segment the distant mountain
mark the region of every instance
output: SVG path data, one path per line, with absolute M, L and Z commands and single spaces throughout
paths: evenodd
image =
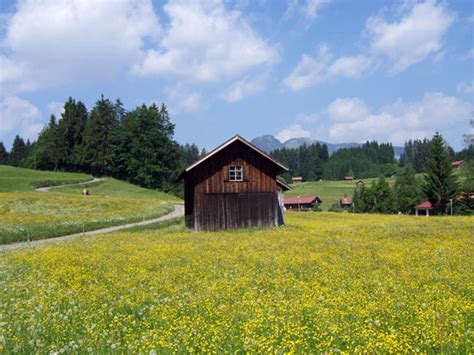
M 274 150 L 283 148 L 283 145 L 278 139 L 271 135 L 264 135 L 255 138 L 250 142 L 252 143 L 261 149 L 269 153 L 273 151 Z
M 292 149 L 297 148 L 303 145 L 309 145 L 318 143 L 327 145 L 329 154 L 333 153 L 339 149 L 344 148 L 358 147 L 363 144 L 357 143 L 330 143 L 319 141 L 309 138 L 293 138 L 288 140 L 283 143 L 278 140 L 278 139 L 271 135 L 264 135 L 254 138 L 252 141 L 252 143 L 261 149 L 269 153 L 274 150 L 283 148 Z M 397 160 L 404 151 L 404 147 L 394 146 L 394 150 Z

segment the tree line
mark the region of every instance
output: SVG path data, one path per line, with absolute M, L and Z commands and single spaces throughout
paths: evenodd
M 96 176 L 104 175 L 111 176 L 148 188 L 159 189 L 180 194 L 182 187 L 174 183 L 175 177 L 185 166 L 198 159 L 205 151 L 199 152 L 197 146 L 188 144 L 181 146 L 173 139 L 175 126 L 171 121 L 165 105 L 141 105 L 130 111 L 126 111 L 119 99 L 114 102 L 102 96 L 95 104 L 90 113 L 83 103 L 72 98 L 67 100 L 59 120 L 52 114 L 49 122 L 43 129 L 35 142 L 24 141 L 20 136 L 15 136 L 10 153 L 0 141 L 0 163 L 35 169 L 89 173 Z
M 273 151 L 271 155 L 275 158 L 288 166 L 291 172 L 284 177 L 290 182 L 292 176 L 302 176 L 304 180 L 309 181 L 322 179 L 333 180 L 340 180 L 348 176 L 360 178 L 367 178 L 382 175 L 389 176 L 394 175 L 398 167 L 392 144 L 388 143 L 379 143 L 375 141 L 367 142 L 360 147 L 346 148 L 339 149 L 329 157 L 327 145 L 318 143 L 311 145 L 304 145 L 297 148 L 289 149 L 285 148 Z
M 369 187 L 364 186 L 356 188 L 353 197 L 353 206 L 354 212 L 363 213 L 384 213 L 388 214 L 399 212 L 413 215 L 416 205 L 425 200 L 431 202 L 434 214 L 449 214 L 470 215 L 474 214 L 474 200 L 472 196 L 474 192 L 474 160 L 468 158 L 462 167 L 465 180 L 460 182 L 459 174 L 456 174 L 452 165 L 452 153 L 441 135 L 437 132 L 427 147 L 423 174 L 418 174 L 412 164 L 406 163 L 398 172 L 392 189 L 382 176 Z

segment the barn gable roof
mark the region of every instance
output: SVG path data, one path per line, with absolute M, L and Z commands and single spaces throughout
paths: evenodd
M 290 170 L 285 166 L 257 147 L 248 141 L 237 134 L 233 137 L 222 144 L 194 163 L 183 170 L 179 175 L 177 179 L 178 180 L 182 179 L 186 173 L 193 169 L 219 152 L 228 146 L 237 141 L 241 142 L 271 162 L 275 165 L 280 168 L 280 171 L 286 172 Z

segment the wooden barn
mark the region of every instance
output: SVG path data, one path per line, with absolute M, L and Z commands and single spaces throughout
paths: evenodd
M 179 175 L 178 179 L 184 179 L 185 193 L 185 224 L 187 229 L 198 231 L 208 231 L 246 227 L 265 226 L 276 226 L 283 223 L 283 204 L 280 192 L 288 187 L 277 180 L 277 174 L 289 171 L 286 167 L 240 136 L 236 135 L 187 168 Z

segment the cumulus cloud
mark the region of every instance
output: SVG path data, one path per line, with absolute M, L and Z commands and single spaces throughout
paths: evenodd
M 56 87 L 61 85 L 111 79 L 121 72 L 130 70 L 135 61 L 144 55 L 143 48 L 145 39 L 156 39 L 160 32 L 160 26 L 150 0 L 97 1 L 91 0 L 24 0 L 17 3 L 16 12 L 8 16 L 6 23 L 6 33 L 2 44 L 7 54 L 0 56 L 1 71 L 0 76 L 0 83 L 4 92 L 14 92 L 49 87 Z
M 433 0 L 427 0 L 423 2 L 414 2 L 411 7 L 404 3 L 400 11 L 404 12 L 398 21 L 390 22 L 385 19 L 383 15 L 379 15 L 369 18 L 367 22 L 366 29 L 371 41 L 370 46 L 371 50 L 377 55 L 388 58 L 391 62 L 391 72 L 395 74 L 400 72 L 415 64 L 420 62 L 430 55 L 436 53 L 441 50 L 443 37 L 454 20 L 454 16 L 443 4 Z
M 172 0 L 163 7 L 170 20 L 170 24 L 157 47 L 148 50 L 142 62 L 134 67 L 134 73 L 143 76 L 159 76 L 178 77 L 186 81 L 201 82 L 212 82 L 222 78 L 234 77 L 258 66 L 274 63 L 278 57 L 278 51 L 258 35 L 243 17 L 240 12 L 227 10 L 222 1 L 190 1 Z
M 228 102 L 236 102 L 241 100 L 245 97 L 253 95 L 264 90 L 266 86 L 267 77 L 264 75 L 254 77 L 247 77 L 232 84 L 228 89 L 222 96 L 223 99 Z
M 284 85 L 291 90 L 296 91 L 318 84 L 334 80 L 340 78 L 359 78 L 364 72 L 368 71 L 372 63 L 371 59 L 362 55 L 342 57 L 334 60 L 327 45 L 321 44 L 318 55 L 315 58 L 307 54 L 303 54 L 302 58 L 288 77 L 284 79 Z
M 32 140 L 36 138 L 37 135 L 43 127 L 42 118 L 39 109 L 28 101 L 15 96 L 6 96 L 0 103 L 0 134 L 2 135 L 12 133 L 19 133 L 23 138 Z
M 303 54 L 301 59 L 290 74 L 283 82 L 285 86 L 294 91 L 300 90 L 308 87 L 342 78 L 356 79 L 378 67 L 379 63 L 386 63 L 392 75 L 400 72 L 432 55 L 434 64 L 441 61 L 445 54 L 442 48 L 442 41 L 445 34 L 454 20 L 454 16 L 444 5 L 433 0 L 427 0 L 423 2 L 405 2 L 397 9 L 398 19 L 390 22 L 381 14 L 369 18 L 366 24 L 365 33 L 369 41 L 364 44 L 365 49 L 354 55 L 334 58 L 325 44 L 321 45 L 318 55 L 314 56 Z
M 182 83 L 178 83 L 178 84 L 174 86 L 167 89 L 168 97 L 171 103 L 170 108 L 171 113 L 190 112 L 194 112 L 198 111 L 201 107 L 201 94 L 197 92 L 191 91 L 185 88 Z
M 305 0 L 301 1 L 297 0 L 293 0 L 289 2 L 288 7 L 286 13 L 286 17 L 297 13 L 302 15 L 311 22 L 317 18 L 322 7 L 330 2 L 330 0 Z
M 470 94 L 474 93 L 474 84 L 473 82 L 469 83 L 463 82 L 461 82 L 456 86 L 457 92 L 465 94 Z
M 276 136 L 276 137 L 280 142 L 284 142 L 292 138 L 308 138 L 312 135 L 311 134 L 308 130 L 304 129 L 301 125 L 297 124 L 294 124 L 283 130 L 279 132 Z
M 468 119 L 473 108 L 472 104 L 463 101 L 457 98 L 437 92 L 430 92 L 425 94 L 419 102 L 405 102 L 400 99 L 392 104 L 375 111 L 369 109 L 363 100 L 356 98 L 347 98 L 334 100 L 328 107 L 328 114 L 331 120 L 331 125 L 329 133 L 331 139 L 339 142 L 346 141 L 362 141 L 373 139 L 384 141 L 389 141 L 396 144 L 403 144 L 406 139 L 422 138 L 431 136 L 437 130 L 446 129 L 458 122 Z

